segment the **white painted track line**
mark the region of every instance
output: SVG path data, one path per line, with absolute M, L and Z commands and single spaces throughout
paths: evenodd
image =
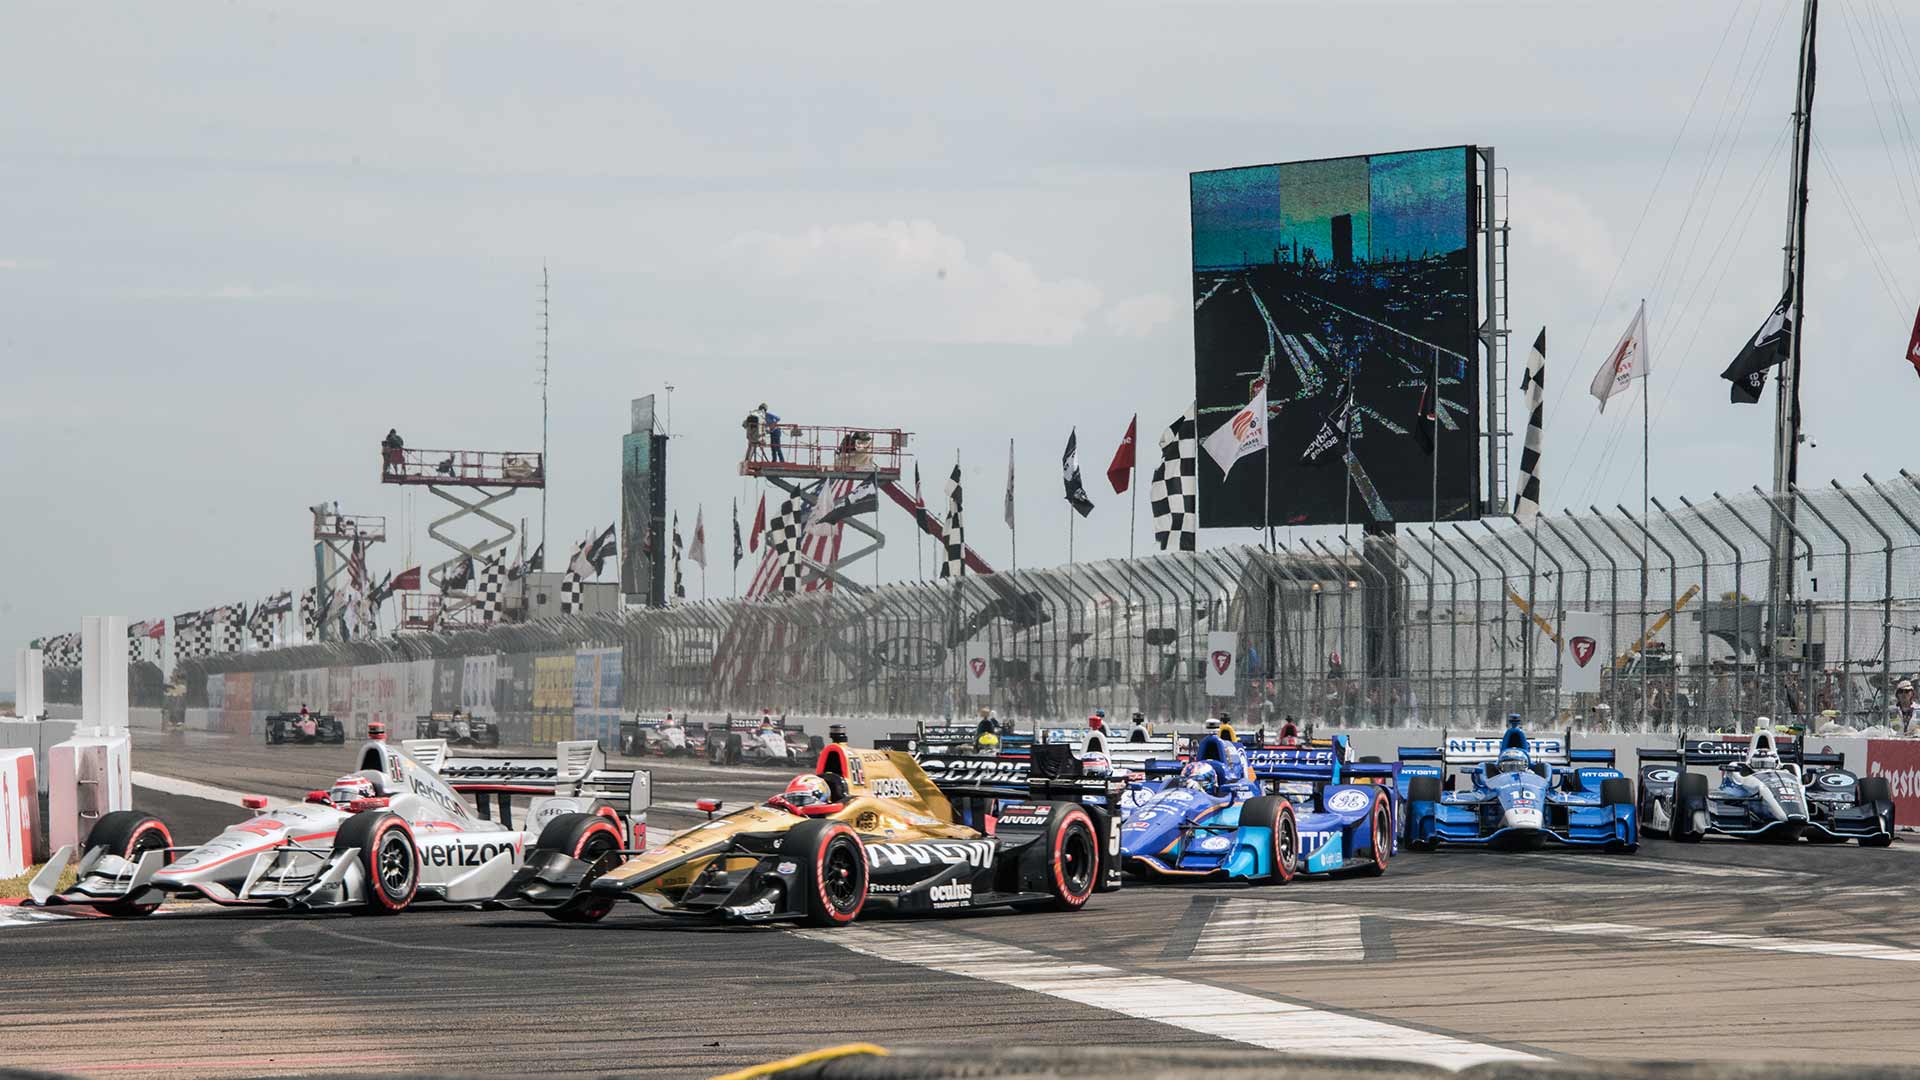
M 928 927 L 856 926 L 834 930 L 794 931 L 802 936 L 882 959 L 1004 985 L 1248 1045 L 1297 1054 L 1404 1060 L 1457 1069 L 1484 1062 L 1541 1060 L 1534 1054 L 1161 975 L 1130 973 L 1102 965 L 1061 959 L 1015 946 Z
M 1272 903 L 1242 899 L 1227 899 L 1211 912 L 1190 957 L 1204 962 L 1359 962 L 1366 958 L 1359 915 L 1337 910 L 1302 913 L 1280 910 Z
M 147 772 L 136 771 L 131 774 L 131 782 L 134 787 L 151 789 L 166 794 L 224 803 L 240 809 L 240 800 L 246 793 L 224 789 L 210 785 Z M 283 798 L 267 796 L 268 809 L 276 809 L 293 805 L 294 801 Z

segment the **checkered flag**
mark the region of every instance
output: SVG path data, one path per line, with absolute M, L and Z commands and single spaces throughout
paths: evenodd
M 1150 509 L 1156 541 L 1162 550 L 1194 551 L 1197 547 L 1198 501 L 1197 462 L 1198 445 L 1195 407 L 1191 403 L 1185 413 L 1159 436 L 1161 459 L 1152 474 L 1150 490 Z
M 946 534 L 944 539 L 945 557 L 941 567 L 940 577 L 957 579 L 964 575 L 965 559 L 962 476 L 960 464 L 956 461 L 947 484 L 948 510 L 944 524 Z
M 807 501 L 799 495 L 795 495 L 782 502 L 767 526 L 765 542 L 778 561 L 779 573 L 778 592 L 789 593 L 797 591 L 800 577 L 800 562 L 809 509 Z
M 174 620 L 175 642 L 175 660 L 203 657 L 210 653 L 211 630 L 208 612 L 191 612 L 177 615 Z
M 274 637 L 272 607 L 273 597 L 257 606 L 247 624 L 247 629 L 250 633 L 257 648 L 263 650 L 271 648 Z
M 79 635 L 71 633 L 45 638 L 41 644 L 45 667 L 67 669 L 81 667 L 82 653 Z
M 316 639 L 319 621 L 319 614 L 315 588 L 310 588 L 302 592 L 299 608 L 299 615 L 305 638 L 310 641 Z
M 478 603 L 481 623 L 490 624 L 499 621 L 503 608 L 503 598 L 508 575 L 502 559 L 495 558 L 488 561 L 481 576 Z
M 685 599 L 686 595 L 682 572 L 683 540 L 678 528 L 677 510 L 672 517 L 671 536 L 671 556 L 673 575 L 673 595 L 675 599 Z
M 582 585 L 585 573 L 592 568 L 585 557 L 589 542 L 584 540 L 575 544 L 561 583 L 560 615 L 570 615 L 580 609 L 583 590 Z
M 220 608 L 217 613 L 219 651 L 229 653 L 242 651 L 244 646 L 245 630 L 245 605 Z
M 1537 518 L 1540 509 L 1541 481 L 1539 465 L 1543 438 L 1544 407 L 1543 403 L 1546 354 L 1545 330 L 1543 326 L 1530 353 L 1522 383 L 1529 414 L 1520 465 L 1521 482 L 1514 509 L 1514 518 L 1522 526 L 1531 526 Z

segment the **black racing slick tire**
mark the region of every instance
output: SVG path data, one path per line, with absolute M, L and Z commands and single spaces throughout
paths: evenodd
M 807 750 L 809 762 L 817 761 L 825 745 L 824 737 L 817 735 L 809 736 Z
M 1371 814 L 1371 830 L 1372 846 L 1369 860 L 1356 871 L 1363 876 L 1380 876 L 1386 872 L 1393 847 L 1393 820 L 1388 798 L 1385 793 L 1377 794 Z
M 1602 805 L 1631 805 L 1634 801 L 1633 787 L 1630 781 L 1624 778 L 1614 778 L 1602 780 L 1600 792 Z
M 1257 797 L 1243 805 L 1240 816 L 1240 825 L 1265 827 L 1271 829 L 1270 872 L 1257 878 L 1258 883 L 1279 885 L 1289 883 L 1297 872 L 1300 858 L 1299 832 L 1293 806 L 1288 799 L 1276 797 Z
M 544 827 L 535 846 L 535 851 L 559 851 L 574 859 L 590 864 L 623 846 L 619 827 L 604 814 L 568 813 L 556 817 Z M 584 881 L 581 892 L 560 906 L 542 909 L 552 918 L 563 923 L 589 923 L 599 921 L 613 910 L 615 899 L 584 892 Z
M 806 821 L 787 832 L 780 850 L 803 868 L 798 878 L 803 895 L 795 906 L 804 908 L 803 922 L 812 926 L 830 927 L 849 924 L 859 916 L 867 899 L 870 876 L 865 850 L 856 832 L 845 823 L 831 820 Z
M 165 824 L 157 817 L 138 811 L 113 811 L 101 817 L 89 833 L 82 850 L 104 847 L 111 853 L 136 863 L 149 850 L 163 850 L 172 846 L 172 838 Z M 160 906 L 156 903 L 136 903 L 126 899 L 94 905 L 102 914 L 120 918 L 142 917 L 150 914 Z
M 420 875 L 420 856 L 412 834 L 404 819 L 387 811 L 365 811 L 347 819 L 336 832 L 334 850 L 358 849 L 357 858 L 367 880 L 367 893 L 359 910 L 371 914 L 396 914 L 410 906 L 418 890 Z
M 1051 896 L 1046 900 L 1014 905 L 1019 911 L 1078 911 L 1091 898 L 1100 877 L 1100 849 L 1096 831 L 1086 810 L 1077 804 L 1061 803 L 1053 806 L 1042 841 L 1046 846 L 1046 890 Z
M 1697 843 L 1704 839 L 1704 833 L 1693 828 L 1693 818 L 1696 808 L 1704 810 L 1707 804 L 1709 786 L 1707 776 L 1689 772 L 1681 775 L 1676 782 L 1669 834 L 1671 840 L 1684 843 Z

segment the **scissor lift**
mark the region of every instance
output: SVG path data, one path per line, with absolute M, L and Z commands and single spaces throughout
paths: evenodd
M 393 449 L 382 447 L 381 483 L 423 487 L 455 507 L 453 511 L 429 523 L 428 536 L 452 549 L 454 554 L 426 571 L 429 583 L 441 588 L 445 598 L 431 615 L 436 624 L 459 620 L 459 613 L 472 606 L 475 599 L 471 591 L 451 592 L 444 587 L 447 576 L 471 557 L 477 573 L 491 554 L 504 552 L 519 535 L 515 525 L 492 509 L 523 489 L 542 490 L 545 485 L 544 462 L 541 452 L 410 449 Z M 479 542 L 469 544 L 445 532 L 446 527 L 471 516 L 493 527 Z M 407 621 L 411 621 L 416 613 L 409 611 Z

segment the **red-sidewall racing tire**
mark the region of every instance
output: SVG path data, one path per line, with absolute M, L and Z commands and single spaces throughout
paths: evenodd
M 803 923 L 814 926 L 840 926 L 850 924 L 860 915 L 868 896 L 870 870 L 863 845 L 854 829 L 839 821 L 817 820 L 802 823 L 788 832 L 782 846 L 805 869 L 800 878 L 804 910 Z
M 1243 826 L 1263 826 L 1271 829 L 1272 845 L 1269 856 L 1273 870 L 1255 880 L 1265 884 L 1285 884 L 1291 881 L 1298 871 L 1300 854 L 1298 827 L 1292 803 L 1286 798 L 1267 796 L 1249 800 L 1241 809 L 1240 821 Z
M 170 831 L 160 819 L 140 811 L 115 811 L 102 816 L 90 832 L 81 850 L 104 847 L 111 853 L 136 863 L 145 852 L 173 847 Z M 159 903 L 136 903 L 125 899 L 93 905 L 104 915 L 120 918 L 142 917 L 150 914 L 159 907 Z
M 358 859 L 367 879 L 367 894 L 359 910 L 371 914 L 396 914 L 410 906 L 418 891 L 421 862 L 417 845 L 406 822 L 396 814 L 384 811 L 365 811 L 350 818 L 335 832 L 335 852 L 353 848 L 359 849 Z
M 609 852 L 618 850 L 623 846 L 621 832 L 615 821 L 600 813 L 571 813 L 558 816 L 544 827 L 535 846 L 536 850 L 556 850 L 565 852 L 575 859 L 590 863 Z M 583 892 L 587 883 L 583 880 L 581 893 L 557 907 L 543 909 L 551 918 L 566 923 L 589 923 L 599 921 L 612 911 L 616 901 L 612 898 Z
M 1371 814 L 1372 860 L 1360 868 L 1359 873 L 1365 876 L 1380 876 L 1386 872 L 1392 851 L 1394 826 L 1388 798 L 1384 793 L 1377 796 Z
M 1083 907 L 1093 894 L 1099 878 L 1100 849 L 1096 831 L 1090 817 L 1081 806 L 1070 804 L 1055 804 L 1046 827 L 1046 886 L 1051 899 L 1014 905 L 1018 911 L 1075 911 Z

